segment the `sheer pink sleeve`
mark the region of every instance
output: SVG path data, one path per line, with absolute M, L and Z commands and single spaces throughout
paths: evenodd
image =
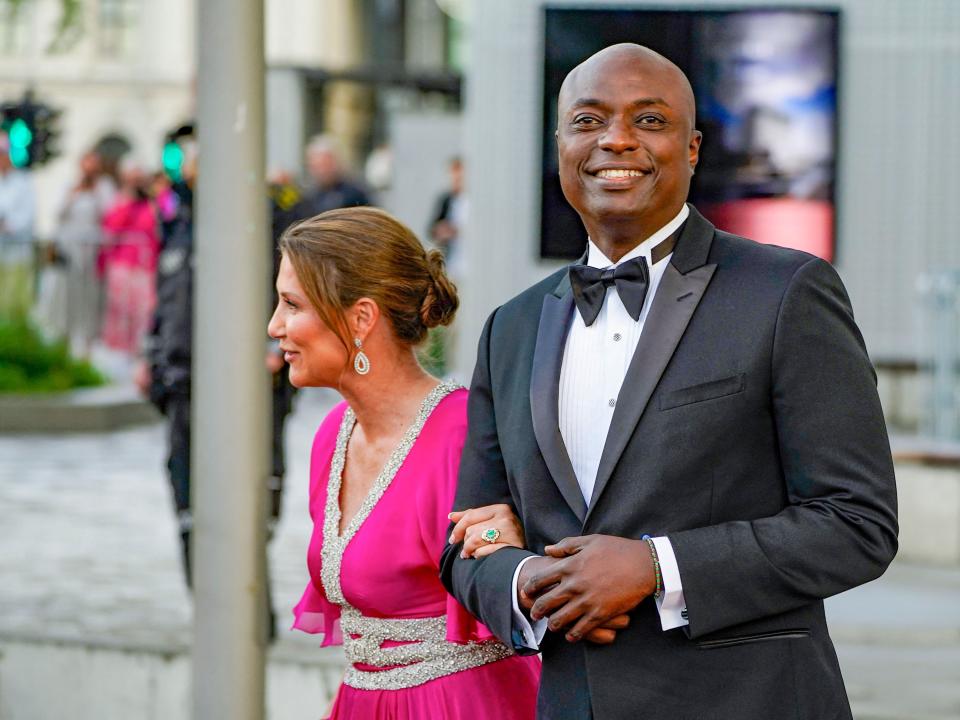
M 346 403 L 341 403 L 329 413 L 320 427 L 315 437 L 311 454 L 309 508 L 314 527 L 307 555 L 307 563 L 311 579 L 308 583 L 300 600 L 293 609 L 294 621 L 291 628 L 314 634 L 323 633 L 322 646 L 342 644 L 342 635 L 339 622 L 341 610 L 339 606 L 328 601 L 320 584 L 320 575 L 323 534 L 324 507 L 326 500 L 327 478 L 340 421 L 346 409 Z
M 447 516 L 453 508 L 461 453 L 466 436 L 466 411 L 467 391 L 458 389 L 438 409 L 444 412 L 443 421 L 431 425 L 430 452 L 434 460 L 426 475 L 430 481 L 421 485 L 417 505 L 422 540 L 431 559 L 439 571 L 439 559 L 447 541 L 450 523 Z M 496 639 L 493 633 L 473 616 L 454 598 L 448 594 L 446 602 L 447 626 L 447 641 L 461 643 Z
M 307 586 L 300 600 L 293 610 L 295 617 L 292 628 L 308 633 L 323 633 L 322 647 L 342 644 L 342 633 L 340 627 L 340 607 L 327 601 L 323 593 L 314 586 L 311 581 Z

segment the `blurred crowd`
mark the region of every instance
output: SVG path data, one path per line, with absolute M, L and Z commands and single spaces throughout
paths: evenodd
M 50 340 L 67 340 L 75 357 L 88 358 L 97 340 L 108 349 L 131 358 L 139 352 L 155 306 L 155 273 L 162 240 L 161 228 L 173 205 L 173 188 L 162 173 L 150 174 L 130 159 L 106 168 L 100 156 L 92 150 L 81 155 L 75 179 L 63 192 L 57 203 L 55 233 L 47 242 L 37 243 L 34 234 L 36 200 L 30 171 L 13 167 L 3 147 L 7 140 L 0 135 L 0 266 L 4 281 L 0 286 L 0 317 L 27 316 Z
M 177 236 L 193 226 L 184 219 L 192 215 L 197 156 L 193 134 L 178 137 L 182 160 L 178 168 L 152 171 L 128 156 L 114 162 L 91 150 L 80 156 L 74 180 L 65 188 L 56 204 L 56 227 L 51 237 L 39 242 L 35 234 L 36 198 L 30 170 L 14 167 L 9 158 L 7 137 L 0 132 L 0 317 L 27 316 L 49 340 L 66 340 L 73 356 L 88 360 L 95 352 L 97 363 L 113 375 L 128 376 L 145 347 L 157 307 L 158 263 L 165 246 L 184 244 Z M 335 208 L 376 203 L 370 188 L 380 187 L 389 161 L 389 149 L 377 148 L 368 163 L 367 184 L 351 177 L 345 171 L 336 145 L 330 137 L 316 136 L 306 145 L 303 180 L 295 170 L 275 171 L 268 179 L 272 247 L 284 229 L 296 221 Z M 452 277 L 460 276 L 459 229 L 465 221 L 467 206 L 463 192 L 463 165 L 458 157 L 449 161 L 449 188 L 436 200 L 427 240 L 444 251 Z

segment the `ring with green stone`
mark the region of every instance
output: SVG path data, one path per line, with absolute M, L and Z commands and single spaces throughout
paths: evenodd
M 492 544 L 496 542 L 499 538 L 501 534 L 497 528 L 490 527 L 484 530 L 481 534 L 481 538 L 484 542 Z

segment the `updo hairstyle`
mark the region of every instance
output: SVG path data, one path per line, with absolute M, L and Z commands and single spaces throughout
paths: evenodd
M 352 207 L 328 211 L 297 223 L 286 230 L 279 241 L 280 250 L 292 265 L 308 299 L 326 325 L 334 331 L 350 353 L 353 346 L 344 312 L 363 296 L 374 300 L 390 323 L 397 338 L 405 344 L 415 345 L 424 340 L 430 328 L 451 323 L 459 304 L 456 287 L 446 275 L 443 254 L 437 249 L 426 250 L 411 230 L 383 210 L 370 207 Z

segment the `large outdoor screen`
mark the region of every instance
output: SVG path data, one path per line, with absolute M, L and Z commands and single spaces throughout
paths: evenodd
M 835 249 L 835 192 L 837 128 L 837 79 L 839 16 L 836 11 L 759 9 L 712 11 L 695 10 L 587 9 L 548 8 L 545 12 L 545 46 L 543 128 L 543 176 L 540 254 L 546 258 L 577 258 L 584 250 L 587 235 L 578 217 L 565 201 L 560 188 L 555 135 L 558 93 L 565 74 L 587 57 L 610 44 L 633 41 L 651 48 L 671 59 L 688 75 L 697 97 L 697 125 L 704 136 L 690 200 L 719 228 L 766 243 L 801 249 L 832 261 Z

